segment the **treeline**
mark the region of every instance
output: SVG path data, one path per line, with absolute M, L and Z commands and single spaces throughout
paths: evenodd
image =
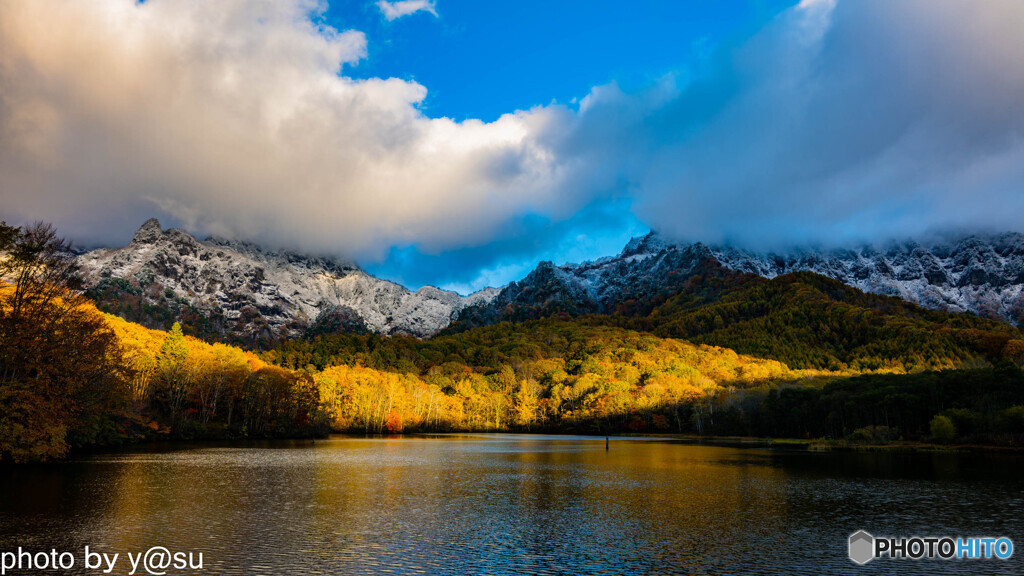
M 335 428 L 352 431 L 397 432 L 412 430 L 522 430 L 594 433 L 639 432 L 842 439 L 860 442 L 911 440 L 1013 442 L 1022 431 L 1013 426 L 1015 414 L 1024 415 L 1024 380 L 1017 365 L 1007 359 L 997 360 L 996 367 L 972 368 L 968 361 L 985 362 L 975 356 L 951 357 L 962 369 L 908 373 L 900 363 L 865 375 L 862 371 L 792 370 L 782 363 L 738 355 L 734 351 L 585 322 L 547 319 L 516 324 L 505 323 L 423 341 L 400 337 L 385 338 L 371 335 L 339 335 L 292 341 L 261 356 L 267 361 L 314 374 Z M 950 420 L 955 432 L 932 431 L 935 418 Z
M 134 414 L 143 419 L 147 428 L 161 434 L 183 439 L 202 438 L 298 437 L 323 435 L 329 431 L 322 409 L 317 385 L 308 373 L 291 371 L 266 364 L 250 352 L 219 343 L 209 344 L 184 335 L 176 322 L 169 332 L 148 329 L 112 316 L 105 316 L 109 326 L 117 336 L 122 350 Z
M 1003 361 L 996 367 L 911 374 L 875 374 L 825 380 L 824 385 L 802 386 L 784 386 L 757 393 L 739 393 L 723 399 L 715 421 L 704 430 L 709 434 L 843 440 L 854 443 L 882 443 L 898 440 L 992 444 L 1021 444 L 1024 440 L 1024 376 L 1018 366 Z
M 551 320 L 513 324 L 506 323 L 424 341 L 406 337 L 383 337 L 371 335 L 338 335 L 291 341 L 261 356 L 265 361 L 313 375 L 335 430 L 379 432 L 466 430 L 574 430 L 594 422 L 618 427 L 631 416 L 703 400 L 734 389 L 813 376 L 813 372 L 794 372 L 780 362 L 738 355 L 732 350 L 661 338 L 624 329 Z M 667 430 L 670 423 L 658 420 L 656 425 Z
M 600 321 L 660 335 L 731 348 L 741 353 L 779 360 L 794 368 L 866 372 L 880 370 L 911 371 L 980 367 L 1006 359 L 1018 363 L 1024 362 L 1024 335 L 1014 326 L 968 314 L 956 314 L 926 309 L 893 297 L 865 293 L 838 281 L 808 272 L 792 273 L 769 280 L 708 265 L 686 281 L 680 290 L 643 316 L 613 315 L 594 318 Z

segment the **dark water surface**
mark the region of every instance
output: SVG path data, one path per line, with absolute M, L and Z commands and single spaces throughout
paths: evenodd
M 89 456 L 58 465 L 0 470 L 0 552 L 22 548 L 76 552 L 76 567 L 69 571 L 8 571 L 17 574 L 101 574 L 82 567 L 82 547 L 122 553 L 114 575 L 130 572 L 125 553 L 156 547 L 204 553 L 203 571 L 167 569 L 168 574 L 300 575 L 318 574 L 1024 574 L 1023 547 L 1009 561 L 876 560 L 861 568 L 847 560 L 847 536 L 860 528 L 883 536 L 1008 536 L 1024 547 L 1024 460 L 1016 455 L 813 453 L 687 445 L 653 440 L 613 439 L 607 453 L 603 438 L 503 435 L 454 435 L 387 439 L 335 438 L 327 441 L 222 446 L 204 445 Z

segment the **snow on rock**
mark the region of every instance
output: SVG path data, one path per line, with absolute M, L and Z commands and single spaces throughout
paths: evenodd
M 896 296 L 928 308 L 958 312 L 971 312 L 988 318 L 1006 321 L 1019 326 L 1024 323 L 1024 235 L 1016 232 L 996 235 L 974 235 L 922 245 L 914 241 L 892 242 L 883 245 L 821 251 L 796 251 L 786 254 L 762 254 L 731 248 L 717 248 L 713 250 L 716 258 L 726 267 L 741 271 L 750 272 L 769 278 L 795 271 L 810 271 L 833 278 L 867 292 Z
M 486 307 L 490 312 L 471 311 L 481 318 L 500 319 L 502 311 L 518 307 L 535 309 L 556 302 L 568 303 L 576 311 L 613 312 L 618 305 L 631 301 L 644 301 L 694 271 L 701 262 L 711 259 L 728 268 L 769 278 L 796 271 L 811 271 L 837 280 L 867 292 L 896 296 L 928 308 L 957 312 L 968 312 L 1021 326 L 1024 321 L 1024 235 L 1015 233 L 986 236 L 975 235 L 924 245 L 911 241 L 889 243 L 852 249 L 817 250 L 803 249 L 781 254 L 752 252 L 735 248 L 673 243 L 653 233 L 632 239 L 618 256 L 602 258 L 593 262 L 555 266 L 549 262 L 542 263 L 525 278 L 506 287 Z
M 369 331 L 385 334 L 407 334 L 425 338 L 445 328 L 465 305 L 486 303 L 498 293 L 497 289 L 486 289 L 465 297 L 453 292 L 427 287 L 413 292 L 397 284 L 370 276 L 353 263 L 332 258 L 314 257 L 287 251 L 269 251 L 250 243 L 216 238 L 201 241 L 180 229 L 163 230 L 156 219 L 149 219 L 138 229 L 129 245 L 123 248 L 93 250 L 78 257 L 86 287 L 94 287 L 112 279 L 119 279 L 135 287 L 149 303 L 156 304 L 170 297 L 187 303 L 204 315 L 224 319 L 224 330 L 244 336 L 253 315 L 261 317 L 273 332 L 295 337 L 320 317 L 340 309 L 353 313 Z
M 187 304 L 207 317 L 220 319 L 222 331 L 244 336 L 261 326 L 276 334 L 296 336 L 322 319 L 336 318 L 380 334 L 406 334 L 426 338 L 445 328 L 467 308 L 493 320 L 500 319 L 502 309 L 542 309 L 552 304 L 565 304 L 558 309 L 580 312 L 612 312 L 623 303 L 643 302 L 693 271 L 704 261 L 715 260 L 723 266 L 769 278 L 796 271 L 810 271 L 839 280 L 864 291 L 895 296 L 932 309 L 973 313 L 1019 325 L 1024 324 L 1024 235 L 1015 233 L 986 236 L 976 235 L 925 244 L 909 241 L 833 250 L 795 250 L 785 253 L 759 253 L 735 248 L 673 243 L 654 233 L 631 240 L 619 255 L 583 263 L 558 266 L 545 261 L 525 278 L 501 289 L 489 288 L 467 296 L 427 286 L 413 292 L 397 284 L 371 276 L 351 262 L 264 249 L 250 243 L 214 238 L 200 241 L 180 229 L 165 229 L 153 218 L 140 227 L 127 248 L 94 250 L 78 257 L 87 286 L 94 287 L 113 280 L 130 284 L 150 305 L 173 299 Z

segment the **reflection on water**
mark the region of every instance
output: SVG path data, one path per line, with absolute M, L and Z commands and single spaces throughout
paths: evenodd
M 602 438 L 501 435 L 448 435 L 389 439 L 334 438 L 328 441 L 190 447 L 93 456 L 54 466 L 0 470 L 0 550 L 17 549 L 81 551 L 83 546 L 124 554 L 159 545 L 175 550 L 204 552 L 205 574 L 642 574 L 1021 573 L 1020 553 L 1007 562 L 877 561 L 860 568 L 846 559 L 846 537 L 861 527 L 877 535 L 927 535 L 1008 536 L 1023 547 L 1021 457 L 939 454 L 822 454 L 697 446 L 649 440 L 613 439 L 607 452 Z

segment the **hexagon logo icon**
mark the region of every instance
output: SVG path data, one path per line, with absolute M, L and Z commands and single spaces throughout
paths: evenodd
M 874 558 L 874 539 L 872 535 L 863 530 L 860 530 L 849 536 L 849 558 L 854 562 L 860 565 L 864 565 Z

